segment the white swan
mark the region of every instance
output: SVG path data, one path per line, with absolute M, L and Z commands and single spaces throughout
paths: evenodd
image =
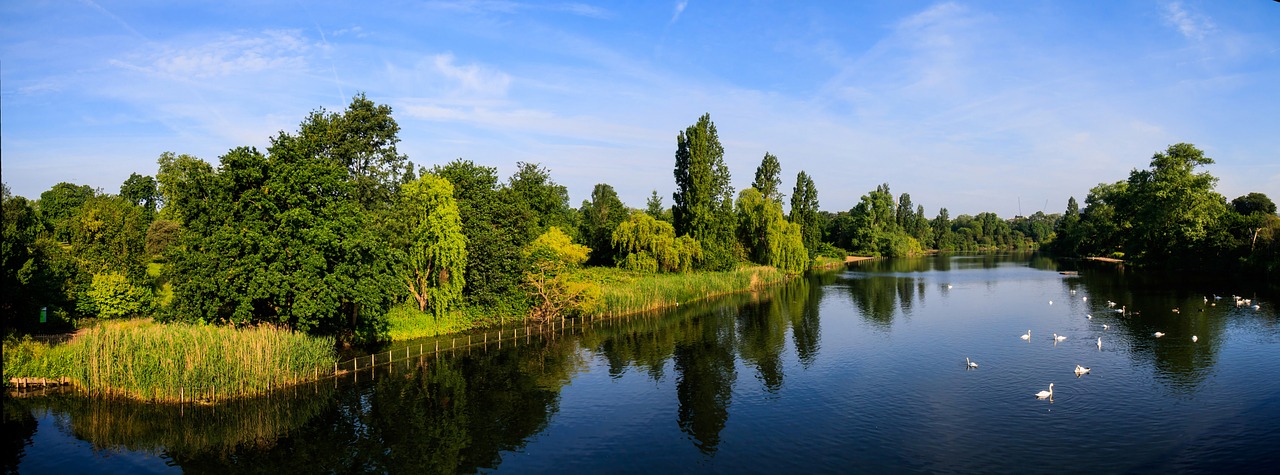
M 1157 338 L 1163 337 L 1165 334 L 1166 333 L 1156 331 L 1153 335 L 1154 336 Z
M 1051 301 L 1050 299 L 1048 302 L 1049 305 L 1052 305 L 1053 303 L 1052 299 Z
M 1101 337 L 1098 337 L 1097 342 L 1097 346 L 1100 351 L 1102 348 L 1102 342 Z
M 1051 398 L 1053 394 L 1053 383 L 1050 383 L 1048 391 L 1041 391 L 1035 394 L 1036 397 L 1040 399 Z
M 1020 338 L 1024 340 L 1029 340 L 1030 338 L 1031 332 L 1029 329 L 1028 332 L 1024 335 L 1020 336 Z
M 1198 337 L 1194 335 L 1191 338 L 1191 339 L 1193 342 L 1194 343 L 1198 341 Z
M 1103 324 L 1103 329 L 1105 330 L 1109 328 L 1110 327 L 1106 324 Z
M 1063 341 L 1068 338 L 1066 336 L 1058 335 L 1055 333 L 1053 333 L 1055 342 L 1058 342 Z
M 968 368 L 978 368 L 979 365 L 975 362 L 972 362 L 967 356 L 966 358 L 966 364 Z
M 1094 317 L 1090 314 L 1088 314 L 1086 315 L 1087 319 L 1091 319 Z
M 1076 365 L 1076 367 L 1074 371 L 1077 376 L 1089 373 L 1090 372 L 1090 368 L 1079 366 L 1081 365 Z

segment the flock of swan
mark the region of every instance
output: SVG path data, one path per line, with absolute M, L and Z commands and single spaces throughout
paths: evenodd
M 1118 304 L 1108 300 L 1106 305 L 1122 316 L 1131 316 L 1138 315 L 1138 312 L 1128 310 L 1126 305 L 1122 305 L 1117 309 L 1113 308 Z M 1237 296 L 1233 296 L 1237 307 L 1250 306 L 1255 310 L 1259 309 L 1261 305 L 1253 303 L 1251 299 L 1247 299 Z M 1039 399 L 1052 399 L 1054 383 L 1050 383 L 1048 390 L 1041 390 L 1033 395 Z M 1090 373 L 1091 368 L 1076 364 L 1074 374 L 1078 377 Z M 978 363 L 966 357 L 966 369 L 975 369 L 979 367 Z M 1055 345 L 1059 342 L 1066 340 L 1067 336 L 1053 333 L 1052 339 Z M 1025 334 L 1020 335 L 1020 339 L 1030 342 L 1031 336 L 1031 331 L 1029 328 Z M 1097 348 L 1100 352 L 1103 346 L 1102 337 L 1098 336 L 1096 343 Z M 1163 331 L 1156 331 L 1151 335 L 1156 338 L 1160 338 L 1166 335 Z M 1198 342 L 1198 336 L 1192 335 L 1190 339 L 1193 343 Z M 1173 308 L 1171 312 L 1180 314 L 1180 308 Z M 1110 326 L 1103 322 L 1102 327 L 1105 332 Z M 1207 304 L 1211 303 L 1209 297 L 1205 297 L 1203 301 Z M 1214 294 L 1213 299 L 1218 300 L 1223 298 Z M 1085 315 L 1090 320 L 1094 319 L 1092 314 Z M 1087 297 L 1082 297 L 1082 302 L 1087 302 Z M 1049 299 L 1048 304 L 1053 306 L 1053 301 Z M 949 283 L 946 288 L 952 288 Z M 1070 292 L 1075 295 L 1075 289 Z

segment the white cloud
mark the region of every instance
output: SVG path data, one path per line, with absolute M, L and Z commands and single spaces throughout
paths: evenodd
M 310 45 L 297 30 L 268 30 L 255 35 L 228 34 L 194 46 L 186 47 L 165 47 L 155 52 L 136 55 L 135 60 L 111 60 L 111 64 L 135 70 L 144 71 L 168 77 L 202 79 L 216 78 L 278 70 L 294 72 L 308 68 L 307 55 Z
M 486 68 L 476 64 L 459 65 L 455 63 L 455 57 L 450 53 L 434 55 L 432 62 L 436 71 L 445 77 L 452 80 L 458 88 L 465 92 L 478 94 L 484 96 L 504 96 L 511 82 L 511 77 L 503 72 Z
M 1185 10 L 1182 6 L 1181 2 L 1172 2 L 1165 5 L 1164 19 L 1167 23 L 1174 27 L 1187 39 L 1201 40 L 1208 34 L 1213 32 L 1216 28 L 1214 24 L 1208 17 Z

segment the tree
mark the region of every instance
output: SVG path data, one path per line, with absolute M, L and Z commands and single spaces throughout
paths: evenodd
M 35 327 L 41 307 L 49 307 L 56 314 L 68 304 L 66 283 L 74 279 L 74 273 L 78 270 L 70 258 L 64 257 L 66 253 L 62 246 L 49 237 L 37 211 L 36 204 L 23 197 L 11 195 L 7 185 L 0 185 L 2 206 L 0 216 L 3 226 L 3 235 L 0 239 L 0 263 L 2 267 L 0 278 L 0 319 L 6 329 L 30 330 Z
M 96 194 L 94 190 L 86 185 L 75 185 L 64 181 L 55 185 L 49 190 L 42 193 L 36 206 L 40 214 L 40 218 L 52 231 L 54 238 L 62 242 L 68 242 L 71 238 L 69 219 L 83 203 Z
M 669 222 L 672 220 L 671 215 L 671 211 L 662 205 L 662 199 L 656 190 L 653 190 L 651 195 L 646 202 L 646 212 L 655 219 Z
M 784 219 L 779 201 L 766 198 L 754 188 L 748 188 L 740 192 L 736 207 L 739 226 L 739 239 L 753 261 L 762 264 L 776 267 L 785 272 L 794 274 L 804 270 L 808 262 L 808 254 L 803 245 L 799 224 L 789 223 Z
M 783 197 L 780 191 L 781 181 L 780 177 L 781 169 L 780 164 L 776 156 L 766 152 L 761 163 L 756 169 L 755 176 L 752 187 L 758 190 L 766 199 L 770 199 L 781 202 Z
M 1205 240 L 1215 222 L 1221 218 L 1227 209 L 1225 198 L 1212 190 L 1218 180 L 1207 172 L 1195 173 L 1195 168 L 1214 164 L 1213 160 L 1191 144 L 1181 143 L 1169 146 L 1165 152 L 1154 154 L 1148 170 L 1134 170 L 1127 181 L 1131 208 L 1121 208 L 1131 217 L 1133 225 L 1132 232 L 1127 234 L 1130 247 L 1139 251 L 1143 259 L 1154 262 L 1166 262 L 1174 256 L 1190 256 Z
M 523 249 L 537 236 L 537 222 L 531 210 L 523 204 L 510 188 L 498 188 L 498 179 L 495 168 L 476 165 L 470 161 L 459 159 L 442 166 L 437 165 L 429 172 L 448 180 L 454 187 L 454 194 L 471 258 L 467 260 L 464 293 L 465 298 L 473 305 L 492 308 L 502 306 L 509 307 L 524 300 L 520 287 L 524 273 Z
M 584 201 L 580 211 L 580 231 L 581 241 L 585 242 L 592 250 L 588 263 L 595 265 L 611 265 L 617 252 L 612 243 L 612 235 L 615 228 L 627 218 L 630 212 L 618 197 L 612 186 L 603 183 L 595 185 L 590 201 Z
M 938 215 L 929 223 L 932 229 L 935 242 L 935 248 L 939 250 L 955 250 L 955 245 L 952 227 L 952 223 L 949 217 L 949 211 L 945 208 L 940 208 Z
M 695 261 L 701 257 L 701 245 L 688 235 L 677 237 L 673 226 L 668 222 L 658 220 L 646 213 L 632 212 L 627 220 L 619 224 L 612 234 L 612 243 L 618 250 L 616 261 L 618 267 L 631 270 L 647 272 L 684 272 L 692 269 Z
M 796 182 L 790 202 L 790 221 L 799 225 L 801 229 L 802 239 L 804 246 L 812 255 L 815 251 L 821 239 L 823 225 L 820 221 L 819 204 L 816 187 L 812 179 L 803 170 L 797 174 Z
M 177 222 L 165 219 L 157 219 L 152 221 L 146 233 L 145 251 L 147 256 L 154 259 L 163 256 L 173 243 L 177 241 L 180 233 L 181 227 Z
M 297 145 L 301 154 L 320 159 L 332 160 L 347 171 L 352 197 L 366 210 L 390 205 L 398 187 L 412 171 L 412 165 L 405 156 L 397 152 L 399 126 L 392 116 L 391 106 L 374 103 L 361 93 L 355 96 L 342 114 L 327 112 L 322 108 L 311 113 L 299 128 Z
M 539 231 L 544 231 L 554 226 L 566 232 L 576 232 L 573 211 L 569 204 L 567 189 L 563 186 L 556 184 L 551 178 L 549 170 L 539 164 L 522 162 L 518 162 L 516 171 L 509 180 L 508 186 L 520 202 L 528 206 L 536 218 Z
M 696 123 L 677 134 L 677 144 L 675 174 L 677 190 L 673 195 L 673 224 L 678 235 L 689 235 L 702 244 L 704 255 L 703 267 L 725 271 L 735 266 L 738 259 L 734 249 L 733 193 L 729 171 L 723 160 L 724 150 L 718 139 L 715 127 L 708 114 L 704 114 Z
M 175 293 L 169 318 L 238 324 L 276 323 L 314 334 L 335 335 L 345 342 L 378 340 L 385 327 L 385 313 L 392 303 L 405 297 L 396 275 L 392 250 L 378 234 L 377 219 L 364 208 L 385 206 L 368 200 L 377 195 L 358 174 L 354 175 L 339 150 L 379 150 L 378 143 L 394 143 L 394 138 L 372 136 L 367 147 L 352 143 L 352 135 L 315 133 L 315 114 L 303 126 L 308 133 L 295 135 L 283 132 L 272 138 L 268 156 L 244 146 L 222 156 L 218 171 L 195 158 L 162 156 L 158 181 L 167 206 L 182 224 L 179 252 L 173 252 L 169 277 Z M 336 140 L 343 143 L 317 143 L 323 139 Z
M 402 279 L 406 282 L 409 293 L 417 300 L 419 311 L 425 312 L 429 307 L 437 319 L 462 295 L 467 257 L 466 238 L 463 232 L 457 205 L 453 197 L 453 187 L 446 179 L 430 174 L 423 175 L 401 187 L 398 213 L 407 225 L 407 247 L 404 265 L 400 266 Z
M 132 283 L 127 277 L 118 273 L 109 272 L 101 274 L 93 274 L 92 282 L 82 298 L 78 300 L 77 305 L 80 312 L 87 315 L 93 315 L 104 318 L 134 317 L 149 314 L 153 306 L 153 296 L 150 288 Z
M 1277 206 L 1268 196 L 1262 193 L 1252 192 L 1236 198 L 1231 201 L 1231 205 L 1234 210 L 1241 215 L 1247 216 L 1252 214 L 1259 213 L 1266 215 L 1275 215 L 1277 211 Z
M 144 221 L 148 224 L 153 220 L 159 204 L 158 184 L 153 177 L 140 175 L 133 172 L 128 179 L 121 185 L 120 196 L 128 202 L 142 209 Z
M 127 276 L 133 284 L 143 284 L 146 280 L 145 234 L 148 224 L 145 220 L 142 209 L 117 196 L 102 195 L 93 197 L 85 201 L 67 221 L 67 228 L 70 233 L 70 251 L 87 274 L 94 275 L 108 273 L 117 273 Z
M 573 244 L 571 238 L 556 227 L 551 227 L 548 231 L 537 238 L 524 250 L 529 267 L 525 274 L 525 283 L 536 302 L 530 314 L 530 318 L 541 321 L 589 312 L 599 306 L 602 291 L 597 284 L 574 281 L 566 275 L 565 270 L 578 267 L 586 261 L 591 250 L 585 246 Z
M 1062 218 L 1056 223 L 1054 231 L 1053 250 L 1061 254 L 1069 256 L 1076 256 L 1080 254 L 1080 249 L 1083 239 L 1081 232 L 1081 215 L 1078 204 L 1074 197 L 1070 197 L 1065 211 Z

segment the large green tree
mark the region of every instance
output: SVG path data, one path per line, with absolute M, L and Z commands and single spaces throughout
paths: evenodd
M 128 202 L 142 209 L 144 219 L 148 224 L 152 221 L 159 206 L 158 184 L 153 177 L 132 173 L 128 179 L 122 184 L 119 196 Z
M 406 283 L 408 292 L 415 298 L 420 312 L 430 310 L 438 318 L 461 297 L 464 286 L 467 257 L 466 237 L 463 233 L 458 207 L 453 196 L 453 186 L 445 179 L 429 173 L 402 186 L 396 214 L 406 228 L 403 263 L 397 266 L 402 281 Z
M 612 242 L 612 235 L 615 228 L 629 217 L 630 211 L 621 201 L 612 186 L 603 183 L 595 185 L 589 201 L 584 201 L 579 211 L 580 240 L 592 250 L 587 264 L 594 265 L 613 265 L 617 251 Z
M 430 172 L 447 180 L 454 185 L 454 192 L 470 257 L 467 261 L 464 291 L 464 297 L 470 304 L 485 307 L 510 307 L 526 300 L 520 288 L 524 266 L 523 250 L 537 235 L 537 221 L 529 207 L 523 204 L 510 188 L 499 187 L 496 168 L 478 165 L 468 160 L 458 159 L 447 164 L 433 167 Z
M 730 183 L 730 173 L 724 162 L 724 150 L 709 114 L 704 114 L 695 124 L 678 133 L 674 172 L 677 188 L 673 196 L 673 225 L 678 235 L 690 235 L 702 245 L 704 258 L 703 264 L 706 268 L 724 270 L 733 268 L 739 260 L 734 245 L 734 236 L 733 189 Z
M 1190 256 L 1204 244 L 1216 221 L 1220 220 L 1227 210 L 1226 199 L 1213 190 L 1218 179 L 1206 172 L 1196 172 L 1196 168 L 1214 164 L 1213 160 L 1191 144 L 1180 143 L 1169 146 L 1164 152 L 1154 154 L 1148 170 L 1134 170 L 1127 181 L 1130 207 L 1126 210 L 1133 224 L 1132 231 L 1126 234 L 1129 248 L 1137 251 L 1143 260 L 1164 262 L 1175 256 Z
M 69 242 L 71 238 L 70 219 L 85 201 L 96 195 L 95 191 L 87 185 L 76 185 L 62 181 L 41 194 L 37 206 L 42 222 L 51 229 L 54 238 L 62 242 Z
M 508 187 L 515 196 L 518 202 L 523 204 L 529 208 L 536 220 L 539 233 L 544 232 L 554 226 L 567 233 L 576 233 L 575 214 L 569 203 L 567 188 L 556 183 L 552 178 L 548 169 L 537 163 L 518 162 L 516 172 L 509 178 Z
M 801 171 L 797 174 L 796 181 L 790 201 L 790 221 L 800 226 L 804 247 L 813 255 L 821 240 L 823 225 L 820 220 L 818 194 L 814 182 L 806 172 Z
M 386 309 L 405 295 L 396 277 L 392 250 L 379 235 L 378 219 L 371 210 L 390 209 L 392 202 L 379 202 L 389 181 L 363 179 L 364 175 L 353 172 L 351 156 L 341 150 L 378 150 L 380 144 L 395 143 L 394 137 L 372 136 L 367 147 L 351 143 L 359 133 L 334 129 L 346 125 L 358 131 L 368 124 L 332 120 L 335 116 L 316 113 L 303 122 L 297 135 L 282 132 L 272 139 L 266 156 L 252 148 L 239 147 L 224 155 L 217 170 L 195 158 L 169 155 L 161 157 L 160 185 L 166 208 L 183 224 L 178 251 L 173 253 L 170 281 L 175 288 L 171 317 L 238 324 L 277 323 L 313 333 L 337 335 L 344 341 L 366 341 L 378 338 L 384 329 Z M 368 118 L 364 121 L 391 121 L 389 108 L 374 107 L 383 117 Z M 354 101 L 353 109 L 360 109 L 361 96 Z
M 392 110 L 389 105 L 377 104 L 361 93 L 356 95 L 342 113 L 328 112 L 322 108 L 312 112 L 300 127 L 295 145 L 303 155 L 334 161 L 347 170 L 351 197 L 365 209 L 387 206 L 391 203 L 399 185 L 412 173 L 412 165 L 405 156 L 397 152 L 399 126 L 392 116 Z

